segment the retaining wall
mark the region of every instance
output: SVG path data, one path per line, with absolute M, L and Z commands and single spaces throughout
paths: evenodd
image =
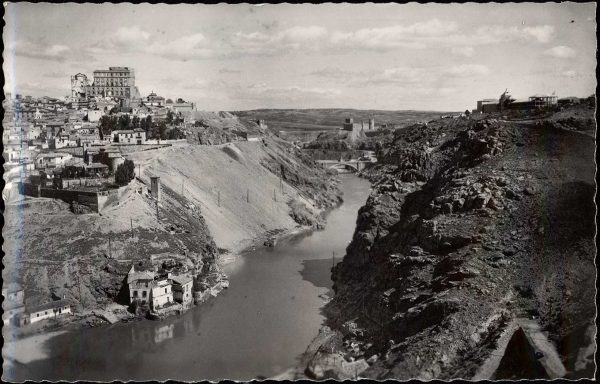
M 62 200 L 70 204 L 74 201 L 87 206 L 96 212 L 102 212 L 102 210 L 119 202 L 127 192 L 128 186 L 102 191 L 83 191 L 63 189 L 44 188 L 38 185 L 34 185 L 29 183 L 19 183 L 19 191 L 22 195 L 36 197 L 54 198 Z

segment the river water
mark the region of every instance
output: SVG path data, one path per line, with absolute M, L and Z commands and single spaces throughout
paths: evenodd
M 295 366 L 300 356 L 317 333 L 324 319 L 320 311 L 331 288 L 330 271 L 333 261 L 333 251 L 339 263 L 354 232 L 358 209 L 365 203 L 369 192 L 369 182 L 352 175 L 342 175 L 342 186 L 344 203 L 329 214 L 325 230 L 300 235 L 279 241 L 275 248 L 260 248 L 245 254 L 224 268 L 230 279 L 230 286 L 216 297 L 182 315 L 159 322 L 146 320 L 127 324 L 119 323 L 99 328 L 74 330 L 54 336 L 43 342 L 36 353 L 41 356 L 25 365 L 17 364 L 4 371 L 3 378 L 13 381 L 32 380 L 92 380 L 99 381 L 122 380 L 181 380 L 220 379 L 249 380 L 260 376 L 272 377 Z

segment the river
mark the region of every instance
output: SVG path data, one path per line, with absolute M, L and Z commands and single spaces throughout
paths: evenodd
M 333 251 L 339 263 L 354 232 L 358 209 L 364 204 L 369 193 L 369 182 L 352 175 L 341 175 L 344 203 L 329 214 L 326 229 L 280 240 L 275 248 L 260 248 L 247 253 L 223 268 L 230 279 L 230 286 L 216 297 L 182 315 L 159 322 L 146 320 L 127 324 L 119 323 L 98 328 L 74 330 L 51 337 L 41 343 L 36 353 L 37 358 L 25 365 L 5 366 L 4 379 L 12 381 L 33 380 L 87 380 L 100 381 L 123 380 L 217 380 L 221 379 L 248 380 L 261 376 L 273 377 L 295 366 L 300 356 L 317 333 L 324 320 L 320 310 L 324 304 L 323 296 L 331 293 L 330 269 L 333 262 Z

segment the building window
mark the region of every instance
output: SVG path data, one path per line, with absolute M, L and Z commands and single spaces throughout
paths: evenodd
M 142 292 L 142 297 L 145 298 L 147 297 L 147 292 L 145 291 Z
M 165 288 L 165 295 L 167 292 L 167 288 Z
M 136 297 L 138 296 L 138 292 L 136 289 L 133 293 L 133 296 Z

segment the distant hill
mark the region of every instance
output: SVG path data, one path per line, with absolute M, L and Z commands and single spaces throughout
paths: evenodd
M 264 119 L 269 127 L 276 130 L 291 131 L 320 131 L 332 129 L 339 129 L 342 125 L 345 119 L 351 117 L 355 122 L 366 121 L 370 118 L 374 118 L 376 125 L 386 124 L 391 125 L 409 125 L 416 122 L 421 122 L 433 120 L 449 112 L 423 111 L 406 110 L 402 111 L 370 110 L 342 109 L 256 109 L 258 110 L 238 111 L 230 111 L 241 119 Z

